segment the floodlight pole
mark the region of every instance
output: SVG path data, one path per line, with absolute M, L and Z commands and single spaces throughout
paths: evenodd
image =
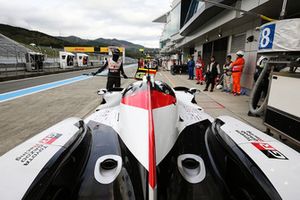
M 287 1 L 288 0 L 283 0 L 282 10 L 281 11 L 279 20 L 280 19 L 284 19 L 286 11 Z

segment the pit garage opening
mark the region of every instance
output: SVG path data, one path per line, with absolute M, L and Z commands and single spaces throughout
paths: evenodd
M 206 43 L 203 46 L 203 58 L 207 66 L 210 62 L 210 58 L 213 54 L 215 56 L 216 60 L 220 65 L 221 66 L 225 61 L 225 60 L 227 53 L 228 37 L 224 37 L 226 38 L 221 38 L 221 39 Z M 222 72 L 222 67 L 220 69 Z

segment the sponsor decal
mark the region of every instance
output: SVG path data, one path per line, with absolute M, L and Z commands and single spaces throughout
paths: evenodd
M 251 144 L 254 146 L 269 158 L 273 159 L 277 159 L 288 160 L 288 158 L 269 144 L 263 141 L 261 138 L 250 131 L 244 131 L 236 130 L 236 132 L 240 134 L 242 136 L 248 141 L 251 141 Z
M 25 166 L 29 165 L 39 154 L 47 148 L 48 148 L 48 146 L 41 144 L 35 144 L 35 145 L 26 150 L 24 153 L 19 156 L 15 158 L 15 160 L 21 163 Z
M 51 144 L 57 140 L 58 138 L 62 136 L 62 134 L 56 133 L 52 133 L 50 134 L 38 142 L 45 144 Z
M 95 47 L 65 47 L 64 50 L 68 52 L 93 52 L 95 51 L 94 48 Z
M 256 142 L 252 142 L 252 146 L 253 145 L 264 154 L 269 158 L 274 159 L 288 160 L 288 158 L 269 144 L 268 143 Z
M 259 141 L 263 142 L 263 140 L 259 137 L 254 134 L 250 131 L 242 131 L 236 130 L 237 134 L 238 133 L 246 139 L 246 140 L 251 141 Z
M 190 106 L 184 105 L 183 105 L 179 107 L 180 111 L 179 113 L 181 113 L 180 116 L 181 117 L 183 121 L 188 121 L 186 122 L 191 123 L 204 120 L 205 118 L 206 120 L 206 115 L 200 110 Z

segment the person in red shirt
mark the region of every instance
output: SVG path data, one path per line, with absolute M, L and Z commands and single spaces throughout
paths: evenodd
M 197 83 L 195 84 L 200 84 L 202 85 L 204 81 L 203 74 L 203 69 L 205 65 L 204 60 L 203 61 L 201 57 L 199 54 L 195 67 L 196 65 L 196 77 Z
M 237 55 L 237 59 L 232 63 L 230 64 L 232 72 L 233 84 L 233 88 L 232 88 L 234 96 L 239 95 L 240 95 L 241 90 L 240 81 L 243 69 L 245 62 L 244 57 L 243 59 L 244 53 L 244 52 L 240 50 L 235 54 Z
M 144 62 L 143 58 L 140 58 L 138 62 L 138 68 L 144 68 Z

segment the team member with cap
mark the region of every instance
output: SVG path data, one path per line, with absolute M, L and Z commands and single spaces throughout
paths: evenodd
M 245 62 L 244 57 L 243 59 L 244 53 L 244 52 L 240 50 L 236 53 L 237 57 L 236 60 L 232 63 L 230 64 L 232 72 L 233 84 L 233 88 L 232 88 L 234 96 L 239 95 L 240 95 L 241 90 L 240 81 L 243 69 Z

